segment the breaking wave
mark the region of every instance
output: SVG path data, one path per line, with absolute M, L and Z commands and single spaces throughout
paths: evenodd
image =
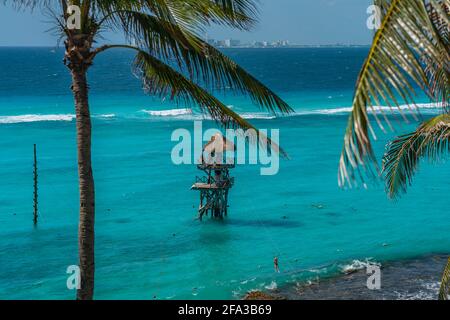
M 314 109 L 308 110 L 298 110 L 291 114 L 277 116 L 269 113 L 259 112 L 238 112 L 243 118 L 249 120 L 254 119 L 269 120 L 281 117 L 293 117 L 309 115 L 342 115 L 350 113 L 352 111 L 352 107 L 339 107 L 335 108 Z M 375 113 L 379 113 L 383 112 L 389 114 L 392 110 L 395 114 L 401 111 L 406 111 L 410 110 L 417 112 L 428 114 L 428 113 L 433 114 L 438 112 L 443 106 L 441 103 L 423 103 L 421 104 L 416 104 L 416 107 L 407 105 L 403 105 L 396 107 L 380 106 L 374 107 Z M 150 110 L 140 110 L 143 112 L 153 117 L 165 117 L 169 118 L 171 117 L 179 119 L 189 120 L 206 119 L 211 119 L 211 117 L 199 113 L 195 113 L 190 109 L 169 109 L 167 110 L 154 111 Z
M 353 273 L 360 270 L 364 269 L 370 266 L 382 266 L 378 263 L 370 260 L 370 258 L 364 261 L 358 260 L 353 260 L 350 264 L 342 265 L 340 269 L 342 273 L 347 274 Z
M 75 115 L 69 114 L 58 114 L 42 115 L 32 114 L 28 114 L 26 115 L 4 116 L 0 116 L 0 124 L 4 124 L 25 123 L 37 122 L 48 121 L 72 121 L 75 117 Z
M 375 106 L 374 109 L 376 113 L 387 112 L 385 113 L 393 111 L 397 113 L 401 110 L 402 111 L 413 110 L 417 110 L 421 112 L 428 111 L 426 112 L 434 113 L 443 107 L 443 103 L 424 103 L 420 104 L 416 104 L 416 108 L 412 105 L 402 105 L 398 107 L 379 106 Z M 320 114 L 325 115 L 342 114 L 346 114 L 352 112 L 352 107 L 341 107 L 337 108 L 333 108 L 301 111 L 296 112 L 292 115 L 311 115 Z
M 156 111 L 150 110 L 142 110 L 142 112 L 146 113 L 152 116 L 163 117 L 174 117 L 186 115 L 191 115 L 193 114 L 192 109 L 170 109 L 166 110 L 160 110 Z
M 22 123 L 45 122 L 55 122 L 62 121 L 69 122 L 74 120 L 76 116 L 73 114 L 44 114 L 46 115 L 38 114 L 26 114 L 24 115 L 0 116 L 0 124 L 15 124 Z M 93 115 L 93 118 L 111 119 L 117 116 L 114 114 L 103 114 L 99 115 Z
M 104 114 L 97 116 L 93 116 L 95 117 L 109 119 L 114 118 L 117 116 L 114 114 Z
M 274 281 L 272 281 L 269 285 L 265 286 L 265 289 L 270 290 L 276 290 L 278 287 L 277 283 Z
M 194 113 L 192 109 L 179 109 L 157 110 L 158 111 L 150 110 L 144 110 L 146 109 L 140 111 L 154 117 L 161 117 L 174 118 L 186 120 L 192 120 L 211 119 L 211 117 L 207 115 L 204 115 L 200 113 Z M 276 116 L 265 113 L 260 112 L 252 113 L 241 112 L 240 115 L 245 119 L 272 119 L 276 118 Z
M 143 113 L 145 119 L 164 119 L 168 120 L 172 119 L 179 120 L 211 120 L 210 116 L 195 112 L 191 108 L 180 109 L 154 110 L 141 110 L 136 113 L 128 115 L 121 115 L 120 117 L 132 119 L 141 118 Z M 352 107 L 340 107 L 336 108 L 319 109 L 303 110 L 299 110 L 291 114 L 277 116 L 269 113 L 261 112 L 238 112 L 243 119 L 252 120 L 270 120 L 278 118 L 294 117 L 310 115 L 345 115 L 352 111 Z M 22 123 L 43 122 L 47 121 L 49 122 L 64 121 L 69 122 L 75 119 L 75 114 L 25 114 L 23 115 L 16 115 L 0 116 L 0 124 L 11 124 Z M 424 103 L 422 104 L 417 104 L 417 111 L 423 114 L 437 114 L 444 105 L 437 103 Z M 401 110 L 416 110 L 414 106 L 403 105 L 398 108 L 394 107 L 392 108 L 384 106 L 375 108 L 376 113 L 384 112 L 389 114 L 391 110 L 396 114 Z M 115 113 L 94 115 L 93 118 L 102 119 L 113 119 L 118 117 Z

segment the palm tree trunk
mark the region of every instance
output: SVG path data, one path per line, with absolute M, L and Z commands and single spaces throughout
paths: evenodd
M 91 123 L 88 99 L 88 89 L 86 73 L 84 69 L 78 70 L 76 69 L 71 71 L 72 77 L 72 89 L 75 101 L 78 154 L 79 187 L 80 197 L 79 228 L 79 262 L 81 281 L 81 285 L 77 292 L 77 300 L 89 300 L 93 299 L 94 291 L 94 245 L 95 235 L 94 231 L 95 211 L 95 199 L 94 182 L 91 164 Z

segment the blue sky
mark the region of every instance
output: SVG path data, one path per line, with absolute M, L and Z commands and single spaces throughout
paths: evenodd
M 367 15 L 366 10 L 372 0 L 260 0 L 260 23 L 250 32 L 242 32 L 220 27 L 211 27 L 208 33 L 208 37 L 217 39 L 232 38 L 248 41 L 276 40 L 280 39 L 302 44 L 333 44 L 337 43 L 354 44 L 370 44 L 372 33 L 366 26 Z M 56 44 L 56 38 L 50 33 L 46 31 L 52 27 L 48 22 L 49 18 L 37 11 L 33 13 L 23 12 L 17 12 L 0 4 L 0 46 L 38 46 L 42 45 L 52 46 Z M 120 39 L 119 35 L 106 34 L 106 38 L 110 40 Z

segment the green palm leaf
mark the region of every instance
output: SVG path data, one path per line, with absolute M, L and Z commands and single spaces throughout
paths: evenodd
M 186 73 L 196 82 L 200 82 L 211 90 L 222 90 L 229 89 L 250 95 L 254 102 L 274 113 L 278 111 L 289 113 L 293 110 L 272 91 L 248 73 L 241 67 L 221 52 L 201 39 L 191 32 L 184 30 L 178 26 L 161 20 L 154 16 L 134 11 L 123 10 L 111 16 L 108 20 L 118 29 L 124 30 L 129 37 L 154 55 L 166 61 L 175 60 L 180 69 Z
M 171 99 L 176 99 L 185 103 L 194 103 L 200 107 L 204 113 L 210 114 L 212 118 L 220 123 L 223 127 L 237 127 L 245 130 L 252 129 L 258 135 L 252 138 L 257 139 L 259 136 L 259 142 L 286 157 L 288 156 L 280 147 L 258 131 L 256 128 L 209 93 L 166 64 L 147 53 L 137 48 L 138 52 L 134 64 L 135 69 L 140 75 L 143 81 L 144 89 L 153 95 L 165 96 L 169 95 Z
M 422 124 L 415 132 L 399 137 L 391 142 L 388 146 L 383 161 L 383 170 L 386 182 L 386 190 L 390 197 L 395 198 L 402 192 L 406 192 L 407 187 L 411 184 L 413 176 L 417 170 L 419 162 L 421 158 L 427 158 L 435 162 L 441 159 L 441 157 L 447 155 L 450 150 L 450 115 L 446 114 L 436 117 Z
M 184 29 L 192 31 L 196 30 L 198 31 L 203 30 L 204 27 L 213 23 L 225 25 L 235 28 L 247 30 L 255 24 L 257 11 L 254 0 L 92 0 L 93 7 L 97 12 L 101 12 L 105 15 L 122 10 L 131 10 L 155 14 L 154 15 L 159 19 L 178 25 Z
M 184 25 L 188 23 L 192 26 L 193 24 L 200 28 L 211 23 L 227 25 L 236 28 L 247 30 L 253 26 L 256 21 L 256 14 L 257 12 L 255 2 L 251 0 L 176 0 L 174 1 L 163 1 L 170 9 L 172 16 L 172 21 L 182 22 Z M 144 1 L 150 3 L 153 1 Z
M 153 95 L 157 95 L 163 97 L 169 96 L 171 99 L 175 99 L 186 104 L 197 103 L 202 110 L 206 111 L 216 120 L 228 127 L 232 122 L 242 127 L 248 126 L 244 123 L 242 118 L 238 116 L 218 100 L 202 88 L 171 67 L 142 50 L 138 50 L 138 53 L 135 59 L 134 65 L 135 73 L 142 78 L 144 90 Z
M 375 35 L 371 49 L 358 78 L 353 101 L 353 109 L 349 119 L 339 166 L 339 183 L 342 187 L 347 184 L 350 186 L 359 180 L 365 180 L 365 173 L 371 173 L 378 169 L 375 155 L 373 151 L 370 136 L 377 139 L 371 124 L 369 110 L 381 129 L 385 131 L 383 121 L 392 129 L 390 121 L 378 106 L 386 105 L 393 109 L 403 103 L 414 107 L 414 84 L 419 85 L 435 102 L 441 102 L 444 107 L 448 105 L 449 73 L 449 49 L 448 34 L 449 0 L 389 0 L 382 6 L 383 20 L 381 27 Z M 398 109 L 403 118 L 407 120 L 401 109 Z M 410 111 L 414 114 L 414 110 L 410 106 Z M 359 168 L 365 169 L 363 173 Z

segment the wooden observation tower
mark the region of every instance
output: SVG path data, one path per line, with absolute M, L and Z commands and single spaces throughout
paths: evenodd
M 203 147 L 202 156 L 198 165 L 198 169 L 204 172 L 204 176 L 196 177 L 196 182 L 191 189 L 200 191 L 199 219 L 202 220 L 203 216 L 211 214 L 212 218 L 224 219 L 228 212 L 228 194 L 234 183 L 234 178 L 230 177 L 229 170 L 235 167 L 234 160 L 234 155 L 235 147 L 233 143 L 225 139 L 221 133 L 212 136 L 211 140 Z M 227 158 L 227 152 L 233 151 L 233 158 Z

